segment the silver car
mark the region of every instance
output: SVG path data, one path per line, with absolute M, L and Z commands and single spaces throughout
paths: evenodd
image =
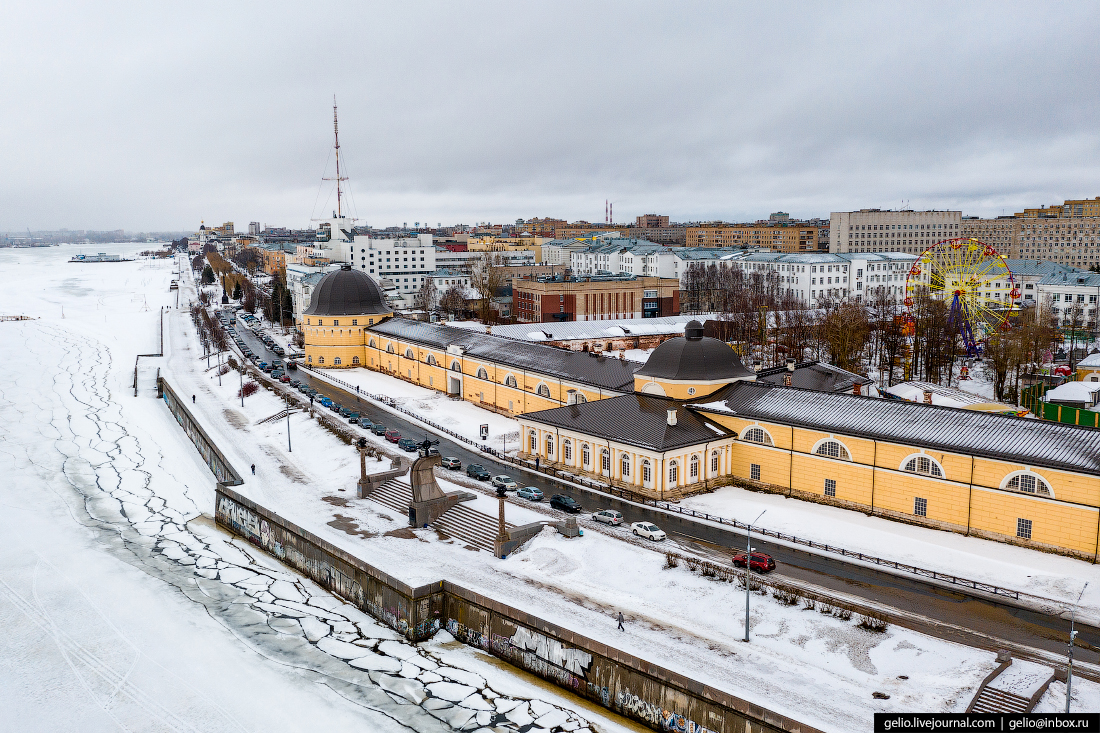
M 615 526 L 620 525 L 623 521 L 623 517 L 620 512 L 613 510 L 603 510 L 593 514 L 593 520 Z
M 514 490 L 518 488 L 518 484 L 510 477 L 506 475 L 499 475 L 493 477 L 491 482 L 494 487 L 498 488 L 502 488 L 506 490 Z
M 543 500 L 544 496 L 542 491 L 539 488 L 531 486 L 519 488 L 517 494 L 518 497 L 538 502 Z
M 654 541 L 660 541 L 666 539 L 666 534 L 655 525 L 647 522 L 636 522 L 631 524 L 632 533 L 636 536 L 645 537 Z

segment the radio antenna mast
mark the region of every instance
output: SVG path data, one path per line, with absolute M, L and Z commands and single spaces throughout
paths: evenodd
M 348 180 L 347 177 L 342 177 L 340 173 L 340 162 L 339 153 L 340 147 L 338 133 L 338 120 L 336 99 L 334 94 L 334 130 L 335 146 L 336 178 L 325 178 L 322 180 L 335 180 L 337 183 L 337 218 L 342 218 L 342 195 L 341 182 Z

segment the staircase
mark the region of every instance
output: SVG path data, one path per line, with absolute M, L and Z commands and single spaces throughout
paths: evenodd
M 970 711 L 976 713 L 1022 713 L 1029 712 L 1032 706 L 1031 699 L 985 686 L 973 701 Z
M 496 518 L 474 510 L 460 503 L 446 512 L 430 526 L 438 530 L 481 550 L 494 552 L 494 543 L 498 530 Z M 392 479 L 383 483 L 371 492 L 367 498 L 403 514 L 407 515 L 412 496 L 411 485 L 398 479 Z M 512 528 L 516 525 L 506 522 L 506 528 Z

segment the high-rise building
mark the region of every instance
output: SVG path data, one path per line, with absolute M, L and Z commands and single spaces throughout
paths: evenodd
M 1002 216 L 992 219 L 984 219 L 977 217 L 963 217 L 961 221 L 960 232 L 958 236 L 977 239 L 982 242 L 991 246 L 999 253 L 1009 257 L 1017 257 L 1016 237 L 1018 232 L 1018 220 L 1012 216 Z
M 827 250 L 830 224 L 822 220 L 799 221 L 779 219 L 761 223 L 743 225 L 718 223 L 687 227 L 686 244 L 692 247 L 760 247 L 787 253 L 814 252 Z
M 254 236 L 260 236 L 261 232 L 260 222 L 249 222 L 249 235 Z
M 864 209 L 850 212 L 832 212 L 831 219 L 829 251 L 833 253 L 900 252 L 911 254 L 919 254 L 940 241 L 960 236 L 961 211 L 927 211 Z

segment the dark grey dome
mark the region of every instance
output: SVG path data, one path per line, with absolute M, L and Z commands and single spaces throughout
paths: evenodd
M 309 308 L 305 311 L 305 315 L 325 316 L 389 314 L 391 311 L 380 288 L 374 280 L 366 274 L 356 270 L 350 265 L 343 265 L 340 270 L 329 273 L 322 277 L 313 291 Z
M 703 326 L 697 321 L 692 321 L 685 325 L 685 336 L 669 339 L 655 349 L 645 364 L 635 375 L 657 379 L 704 382 L 736 379 L 755 376 L 754 372 L 745 367 L 738 356 L 729 345 L 718 339 L 703 336 Z

